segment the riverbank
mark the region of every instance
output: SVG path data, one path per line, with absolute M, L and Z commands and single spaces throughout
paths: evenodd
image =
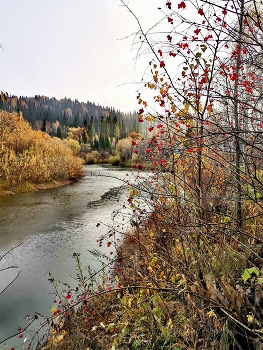
M 73 140 L 62 140 L 56 137 L 51 137 L 44 132 L 38 130 L 33 130 L 31 125 L 24 119 L 21 113 L 14 112 L 10 113 L 0 110 L 0 137 L 1 141 L 0 154 L 0 193 L 4 195 L 31 191 L 43 188 L 48 188 L 80 178 L 83 174 L 83 160 L 77 156 L 75 145 L 79 146 L 78 142 Z
M 6 196 L 13 195 L 21 193 L 32 192 L 49 189 L 55 188 L 79 181 L 79 178 L 78 180 L 56 181 L 48 183 L 39 184 L 35 184 L 27 183 L 20 184 L 12 190 L 6 190 L 1 188 L 1 183 L 0 186 L 0 196 Z
M 26 182 L 17 184 L 12 186 L 12 189 L 8 189 L 9 186 L 0 181 L 0 197 L 2 196 L 6 196 L 13 195 L 21 193 L 34 192 L 36 191 L 49 189 L 58 187 L 73 183 L 79 181 L 83 176 L 83 174 L 80 174 L 77 179 L 58 181 L 53 181 L 46 183 L 38 183 L 38 184 Z M 122 169 L 126 168 L 128 170 L 139 170 L 135 163 L 131 165 L 127 166 L 116 165 L 121 169 Z M 139 168 L 148 171 L 152 170 L 152 166 L 151 165 L 146 163 L 147 164 L 140 164 Z M 117 166 L 113 164 L 108 162 L 99 162 L 101 163 L 97 163 L 97 165 L 108 166 L 106 165 L 112 166 L 113 170 Z M 84 164 L 84 166 L 92 165 L 96 165 L 93 163 L 86 163 L 88 164 Z
M 117 255 L 111 270 L 111 275 L 104 277 L 96 284 L 88 276 L 84 284 L 80 283 L 77 290 L 71 290 L 68 295 L 62 295 L 53 316 L 55 325 L 43 350 L 80 350 L 86 348 L 95 350 L 113 349 L 117 350 L 131 349 L 168 350 L 172 349 L 225 350 L 230 348 L 237 349 L 259 349 L 253 346 L 260 340 L 256 337 L 250 316 L 253 308 L 259 321 L 260 313 L 254 310 L 250 301 L 260 297 L 262 289 L 249 271 L 255 271 L 255 276 L 260 275 L 258 263 L 246 270 L 242 256 L 231 241 L 217 241 L 209 235 L 202 235 L 202 244 L 197 240 L 193 228 L 187 227 L 189 215 L 185 207 L 170 205 L 166 202 L 163 206 L 156 205 L 154 211 L 141 221 L 139 227 L 126 232 L 121 244 L 117 249 Z M 185 223 L 183 227 L 177 224 L 178 214 Z M 251 285 L 256 286 L 252 291 Z M 247 277 L 243 274 L 247 270 Z M 259 247 L 253 250 L 259 251 Z
M 202 231 L 192 217 L 195 213 L 189 202 L 180 196 L 167 198 L 153 194 L 152 211 L 143 211 L 142 199 L 146 183 L 142 179 L 141 186 L 130 190 L 130 194 L 122 206 L 126 210 L 128 206 L 133 213 L 125 211 L 124 218 L 132 225 L 132 229 L 121 230 L 117 221 L 115 231 L 102 213 L 102 208 L 109 208 L 108 201 L 115 201 L 109 189 L 106 202 L 103 193 L 97 193 L 104 185 L 109 185 L 103 176 L 113 180 L 118 177 L 118 171 L 110 176 L 110 168 L 104 169 L 94 166 L 89 177 L 84 176 L 87 183 L 85 196 L 82 189 L 70 202 L 74 204 L 65 217 L 78 218 L 85 214 L 88 223 L 83 222 L 79 232 L 83 232 L 91 218 L 94 219 L 94 208 L 101 203 L 96 220 L 89 231 L 93 234 L 87 249 L 91 249 L 90 243 L 94 243 L 95 247 L 93 251 L 97 260 L 105 256 L 104 267 L 93 271 L 99 271 L 100 277 L 89 269 L 84 261 L 88 251 L 79 253 L 86 239 L 85 235 L 81 237 L 79 247 L 73 249 L 71 242 L 69 246 L 70 252 L 74 252 L 76 270 L 70 273 L 63 259 L 62 270 L 64 274 L 76 275 L 77 287 L 64 283 L 66 279 L 59 274 L 60 283 L 53 274 L 50 278 L 55 295 L 50 309 L 51 317 L 46 317 L 45 325 L 53 325 L 51 331 L 46 333 L 48 339 L 42 350 L 68 350 L 143 349 L 153 350 L 166 349 L 225 350 L 236 344 L 241 348 L 258 349 L 251 346 L 251 342 L 258 342 L 252 323 L 252 314 L 260 322 L 260 306 L 256 310 L 250 300 L 257 300 L 257 305 L 262 302 L 261 256 L 260 245 L 247 248 L 248 258 L 246 267 L 239 247 L 234 239 L 225 235 L 225 221 L 220 221 L 220 215 L 211 216 L 211 226 L 204 227 Z M 87 204 L 92 184 L 95 179 L 101 182 L 94 185 L 94 192 L 98 198 Z M 49 205 L 55 201 L 53 195 L 49 202 L 41 200 L 53 214 L 54 210 Z M 170 173 L 160 173 L 163 187 Z M 40 216 L 45 224 L 50 216 L 41 210 Z M 63 250 L 53 246 L 57 240 L 51 242 L 50 246 L 56 253 Z M 83 210 L 81 215 L 74 214 L 75 206 Z M 126 182 L 129 177 L 129 173 L 126 169 L 122 174 Z M 65 239 L 64 223 L 61 232 L 60 239 Z M 252 210 L 251 203 L 245 203 L 245 210 Z M 235 230 L 235 225 L 228 222 L 228 229 Z M 99 231 L 103 226 L 107 228 L 107 233 Z M 74 236 L 70 226 L 68 238 Z M 143 179 L 137 172 L 132 177 Z M 112 210 L 114 221 L 118 211 Z M 262 218 L 257 218 L 258 225 L 262 225 Z M 67 194 L 65 198 L 66 204 L 71 197 Z M 92 208 L 91 213 L 86 213 L 88 207 Z M 228 216 L 234 208 L 229 207 Z M 29 341 L 25 331 L 22 335 Z M 152 187 L 146 187 L 149 194 Z M 65 209 L 58 211 L 65 215 Z M 147 185 L 155 185 L 151 180 Z M 44 249 L 44 257 L 49 249 Z

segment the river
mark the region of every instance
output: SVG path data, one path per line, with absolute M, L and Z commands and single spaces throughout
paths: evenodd
M 29 323 L 26 319 L 27 315 L 32 316 L 37 312 L 46 316 L 50 315 L 48 310 L 53 306 L 54 292 L 53 284 L 48 281 L 50 271 L 55 279 L 74 285 L 75 281 L 72 276 L 76 276 L 75 261 L 72 257 L 74 252 L 81 254 L 82 262 L 84 266 L 90 265 L 92 269 L 101 269 L 101 264 L 89 251 L 95 249 L 100 249 L 103 253 L 110 254 L 105 241 L 100 248 L 97 241 L 108 229 L 107 225 L 111 225 L 111 215 L 114 210 L 120 208 L 127 195 L 127 190 L 122 187 L 123 182 L 117 179 L 127 180 L 127 169 L 119 169 L 108 166 L 92 165 L 84 167 L 86 172 L 84 178 L 78 182 L 52 189 L 35 192 L 19 194 L 12 196 L 0 197 L 0 257 L 13 247 L 18 246 L 0 260 L 0 293 L 9 284 L 19 271 L 21 271 L 19 275 L 9 287 L 0 294 L 0 341 L 17 332 L 18 326 L 23 328 Z M 12 346 L 17 346 L 21 340 L 17 336 L 7 342 L 7 350 Z M 17 268 L 2 270 L 8 266 L 17 266 Z M 4 346 L 2 342 L 0 349 Z

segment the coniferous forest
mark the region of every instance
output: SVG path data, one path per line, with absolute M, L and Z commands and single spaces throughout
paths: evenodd
M 68 137 L 69 128 L 80 128 L 84 127 L 87 133 L 81 141 L 85 141 L 88 136 L 88 141 L 96 144 L 96 140 L 100 142 L 101 146 L 107 146 L 108 141 L 104 140 L 108 138 L 112 139 L 114 138 L 118 140 L 127 137 L 129 133 L 133 131 L 138 132 L 142 131 L 141 126 L 137 121 L 138 117 L 136 111 L 130 112 L 125 114 L 119 110 L 112 107 L 97 105 L 91 102 L 80 102 L 76 99 L 65 98 L 59 100 L 54 97 L 36 95 L 33 97 L 22 96 L 18 97 L 1 91 L 0 102 L 0 108 L 8 112 L 17 111 L 22 112 L 24 117 L 31 125 L 36 130 L 41 130 L 47 133 L 51 136 L 56 136 L 62 139 Z

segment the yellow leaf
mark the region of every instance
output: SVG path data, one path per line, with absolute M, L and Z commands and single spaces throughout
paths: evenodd
M 249 323 L 252 323 L 254 321 L 254 317 L 251 315 L 247 315 L 247 319 Z
M 215 310 L 209 309 L 211 310 L 207 312 L 207 314 L 209 318 L 214 317 L 212 318 L 217 318 L 217 316 L 214 311 Z

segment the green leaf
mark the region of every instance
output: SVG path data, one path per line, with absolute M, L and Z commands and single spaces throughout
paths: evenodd
M 248 269 L 245 269 L 244 274 L 243 272 L 242 277 L 245 283 L 250 277 L 251 277 L 248 271 Z
M 254 267 L 247 269 L 249 272 L 251 276 L 253 273 L 258 277 L 260 272 L 259 272 L 258 268 Z
M 124 326 L 122 329 L 121 333 L 124 335 L 127 333 L 127 326 Z
M 252 267 L 252 268 L 245 269 L 243 275 L 242 273 L 242 277 L 244 281 L 245 282 L 252 277 L 253 273 L 254 274 L 258 277 L 259 275 L 259 271 L 256 267 Z
M 258 278 L 257 282 L 259 283 L 257 284 L 263 284 L 263 277 L 259 278 Z
M 107 326 L 106 331 L 107 333 L 111 328 L 115 326 L 115 324 L 114 323 L 111 323 Z

